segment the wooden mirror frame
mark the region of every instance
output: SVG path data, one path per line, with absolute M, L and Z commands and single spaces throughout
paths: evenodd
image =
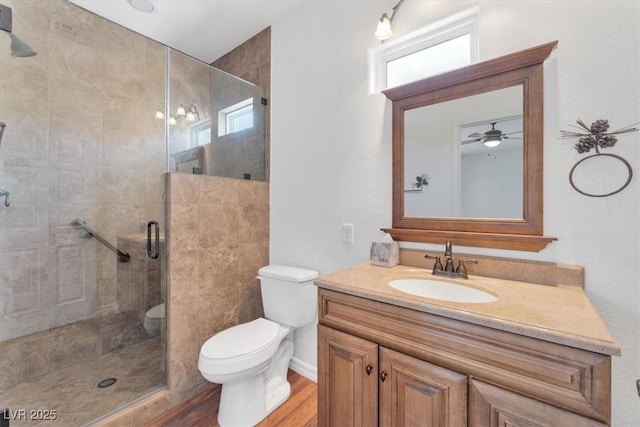
M 382 229 L 396 240 L 430 243 L 443 243 L 448 239 L 459 245 L 530 251 L 540 251 L 556 238 L 543 235 L 543 63 L 557 45 L 555 41 L 550 43 L 472 65 L 401 86 L 382 91 L 392 102 L 393 182 L 393 211 L 392 228 Z M 514 219 L 422 217 L 404 217 L 404 111 L 517 85 L 523 85 L 524 158 L 523 163 L 523 219 Z

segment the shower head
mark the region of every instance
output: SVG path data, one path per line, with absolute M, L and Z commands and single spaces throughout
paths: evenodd
M 11 55 L 15 57 L 28 57 L 35 56 L 36 52 L 26 43 L 14 34 L 12 32 L 12 12 L 11 8 L 0 4 L 0 29 L 8 33 L 11 39 Z
M 13 33 L 9 33 L 11 40 L 11 55 L 15 57 L 31 57 L 36 55 L 37 53 L 26 43 L 14 34 Z

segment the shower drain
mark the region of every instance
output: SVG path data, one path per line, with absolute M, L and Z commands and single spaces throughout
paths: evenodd
M 102 380 L 97 384 L 98 389 L 99 388 L 105 388 L 109 387 L 114 384 L 117 380 L 116 378 L 107 378 Z

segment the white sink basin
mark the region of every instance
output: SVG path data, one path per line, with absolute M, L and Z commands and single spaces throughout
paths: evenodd
M 388 282 L 390 286 L 400 291 L 413 295 L 434 299 L 452 302 L 469 303 L 485 303 L 497 301 L 497 298 L 486 292 L 473 288 L 453 283 L 435 280 L 423 279 L 399 279 Z

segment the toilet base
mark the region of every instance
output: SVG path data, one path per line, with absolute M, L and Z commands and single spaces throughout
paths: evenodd
M 221 395 L 218 416 L 218 424 L 222 427 L 245 427 L 254 426 L 262 419 L 266 416 L 266 408 L 264 396 L 264 382 L 261 374 L 242 381 L 222 384 Z
M 218 416 L 218 424 L 222 427 L 251 427 L 257 424 L 288 399 L 290 395 L 290 385 L 286 379 L 286 372 L 293 353 L 293 343 L 290 336 L 282 341 L 270 364 L 262 374 L 252 376 L 236 382 L 223 383 L 222 388 Z
M 221 393 L 220 403 L 218 415 L 218 424 L 222 427 L 248 427 L 255 426 L 288 399 L 290 395 L 290 384 L 285 380 L 280 381 L 276 384 L 272 384 L 265 386 L 262 376 L 260 376 L 253 381 L 249 381 L 240 383 L 230 383 L 224 384 Z
M 266 402 L 267 415 L 269 414 L 283 403 L 289 398 L 291 389 L 289 382 L 282 378 L 275 378 L 266 386 L 265 404 Z

